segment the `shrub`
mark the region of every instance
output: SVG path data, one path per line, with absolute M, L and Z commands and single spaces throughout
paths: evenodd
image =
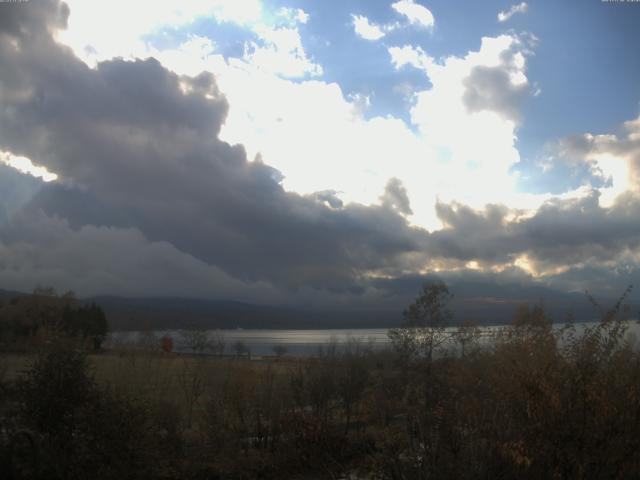
M 160 469 L 166 467 L 166 462 L 159 456 L 161 441 L 157 426 L 151 419 L 150 408 L 145 404 L 116 394 L 109 389 L 99 388 L 91 376 L 84 352 L 67 344 L 56 344 L 53 349 L 39 354 L 32 367 L 18 380 L 18 394 L 23 422 L 37 435 L 40 455 L 40 473 L 45 478 L 58 479 L 94 478 L 101 479 L 140 478 L 155 474 Z

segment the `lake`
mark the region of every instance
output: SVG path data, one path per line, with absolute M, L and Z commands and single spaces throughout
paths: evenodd
M 380 328 L 374 329 L 345 329 L 285 330 L 259 329 L 211 330 L 207 332 L 212 336 L 223 335 L 225 343 L 225 354 L 234 354 L 234 345 L 238 342 L 242 342 L 253 355 L 273 355 L 275 346 L 282 346 L 286 348 L 286 354 L 297 356 L 309 356 L 316 355 L 320 348 L 326 348 L 334 343 L 339 350 L 349 342 L 357 341 L 376 349 L 381 349 L 389 346 L 390 342 L 387 335 L 388 329 Z M 113 332 L 107 345 L 120 343 L 133 344 L 143 340 L 145 336 L 154 335 L 157 339 L 167 334 L 174 340 L 174 351 L 181 353 L 193 353 L 184 340 L 180 330 L 165 330 L 150 332 Z M 481 342 L 488 343 L 496 332 L 505 326 L 483 326 Z M 629 332 L 640 338 L 640 325 L 635 321 L 629 321 Z M 595 322 L 575 324 L 578 330 L 586 326 L 595 324 Z M 564 324 L 554 324 L 554 328 L 561 328 Z M 452 333 L 457 327 L 446 329 Z

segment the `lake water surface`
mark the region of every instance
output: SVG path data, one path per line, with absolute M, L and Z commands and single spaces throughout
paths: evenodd
M 387 335 L 388 329 L 380 328 L 373 329 L 341 329 L 291 330 L 255 329 L 245 330 L 211 330 L 207 332 L 211 337 L 223 336 L 225 344 L 225 354 L 234 354 L 235 346 L 240 341 L 254 355 L 273 355 L 275 346 L 282 346 L 286 348 L 286 354 L 297 356 L 307 356 L 316 355 L 321 347 L 325 349 L 333 344 L 338 349 L 344 348 L 348 343 L 356 341 L 375 349 L 379 349 L 391 346 Z M 134 344 L 144 340 L 145 336 L 159 338 L 165 335 L 170 336 L 174 342 L 174 351 L 181 353 L 192 353 L 180 330 L 165 330 L 150 332 L 114 332 L 111 336 L 109 343 L 113 344 L 117 343 Z M 482 333 L 481 342 L 489 343 L 496 332 L 505 326 L 484 326 L 480 328 Z M 640 325 L 635 321 L 629 321 L 629 332 L 640 339 Z M 596 322 L 575 324 L 578 331 Z M 453 327 L 447 330 L 452 334 L 458 327 Z M 561 328 L 564 324 L 554 324 L 554 328 Z

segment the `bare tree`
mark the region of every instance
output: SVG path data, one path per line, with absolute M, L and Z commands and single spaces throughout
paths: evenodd
M 213 355 L 221 356 L 224 355 L 226 344 L 226 340 L 224 335 L 221 330 L 217 330 L 211 334 L 210 339 L 210 343 Z
M 245 354 L 249 356 L 250 354 L 250 350 L 242 340 L 237 340 L 234 344 L 233 348 L 235 352 L 238 357 L 245 355 Z
M 135 342 L 137 348 L 144 353 L 148 354 L 153 353 L 158 353 L 160 349 L 160 341 L 156 332 L 145 326 L 142 330 L 138 332 L 136 337 Z
M 205 379 L 205 357 L 199 356 L 197 357 L 183 357 L 181 367 L 178 373 L 178 383 L 184 397 L 187 409 L 187 427 L 191 428 L 193 420 L 193 414 L 196 405 L 206 390 Z
M 180 331 L 181 344 L 188 349 L 190 353 L 199 354 L 203 354 L 212 349 L 212 341 L 208 332 L 204 330 L 194 329 L 185 329 Z
M 477 344 L 481 336 L 481 332 L 474 322 L 466 319 L 458 328 L 454 333 L 453 337 L 460 346 L 460 352 L 462 357 L 464 357 L 470 348 Z
M 272 347 L 273 352 L 275 353 L 278 358 L 279 358 L 285 355 L 288 351 L 288 349 L 285 345 L 281 344 L 277 344 Z
M 352 418 L 365 391 L 370 373 L 366 363 L 366 356 L 368 351 L 362 347 L 362 342 L 356 338 L 350 338 L 348 341 L 341 359 L 337 384 L 337 391 L 343 406 L 345 415 L 345 427 L 344 434 L 348 434 Z
M 433 358 L 433 352 L 448 340 L 446 328 L 452 317 L 452 313 L 447 307 L 448 303 L 452 297 L 446 284 L 440 280 L 432 283 L 423 285 L 422 290 L 414 302 L 404 312 L 404 322 L 401 328 L 390 330 L 388 334 L 396 351 L 406 358 L 417 354 L 424 355 L 430 363 Z

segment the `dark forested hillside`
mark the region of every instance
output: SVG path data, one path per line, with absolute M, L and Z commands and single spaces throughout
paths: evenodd
M 359 309 L 348 309 L 328 306 L 321 308 L 259 305 L 228 300 L 212 300 L 162 297 L 154 298 L 129 298 L 113 296 L 101 296 L 77 300 L 82 303 L 94 303 L 104 310 L 111 330 L 116 331 L 147 329 L 176 329 L 188 327 L 233 329 L 238 328 L 252 329 L 259 328 L 282 329 L 363 328 L 388 328 L 397 326 L 401 319 L 402 305 L 388 309 L 367 308 Z M 483 289 L 481 285 L 462 285 L 457 288 L 451 303 L 454 325 L 470 320 L 479 325 L 493 325 L 509 323 L 519 305 L 541 303 L 554 322 L 564 322 L 570 312 L 577 321 L 593 321 L 594 312 L 582 293 L 567 294 L 541 288 L 536 289 L 506 288 L 499 297 L 492 296 L 492 290 Z M 0 289 L 0 300 L 21 297 L 29 294 Z M 639 307 L 631 305 L 631 312 L 637 312 Z

